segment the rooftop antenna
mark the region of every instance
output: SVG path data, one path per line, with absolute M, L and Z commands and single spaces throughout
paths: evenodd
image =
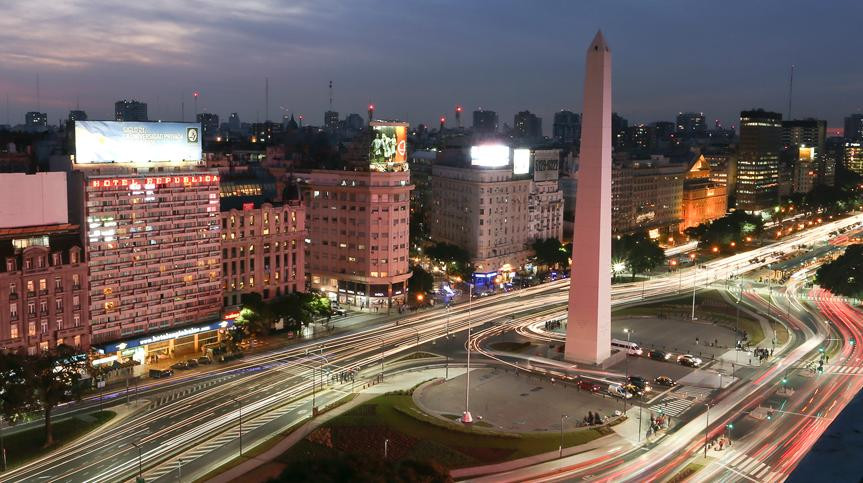
M 788 119 L 791 120 L 792 112 L 793 87 L 793 83 L 794 67 L 795 67 L 792 63 L 790 71 L 789 87 L 788 104 Z
M 329 82 L 329 110 L 333 112 L 333 82 L 331 79 Z
M 197 119 L 198 109 L 197 103 L 199 95 L 199 91 L 195 90 L 193 93 L 194 103 L 194 116 L 193 120 Z
M 40 96 L 40 82 L 39 75 L 37 72 L 36 77 L 36 93 L 37 107 L 37 111 L 41 111 Z
M 463 109 L 461 105 L 457 105 L 455 109 L 455 115 L 456 119 L 457 127 L 460 128 L 462 127 L 461 122 L 461 114 Z
M 269 88 L 268 77 L 266 77 L 265 80 L 265 122 L 269 122 Z

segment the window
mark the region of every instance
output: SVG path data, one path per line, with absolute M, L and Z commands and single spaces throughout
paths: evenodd
M 62 330 L 63 328 L 63 319 L 61 318 L 57 318 L 56 320 L 56 324 L 57 330 Z
M 47 320 L 43 319 L 40 324 L 40 333 L 43 334 L 47 334 L 49 330 L 48 329 L 48 324 Z
M 35 336 L 36 334 L 36 326 L 35 322 L 31 321 L 28 325 L 28 335 L 31 336 Z
M 35 316 L 36 313 L 35 304 L 36 303 L 30 302 L 28 304 L 28 315 L 31 316 Z
M 10 282 L 9 287 L 10 296 L 11 295 L 16 294 L 17 286 L 15 282 Z
M 80 327 L 80 315 L 76 314 L 74 314 L 73 317 L 73 324 L 75 328 Z
M 15 271 L 15 260 L 13 259 L 7 259 L 6 262 L 6 266 L 7 272 L 10 272 Z
M 26 282 L 27 294 L 28 296 L 32 296 L 35 295 L 35 286 L 34 281 L 30 280 Z
M 63 300 L 61 299 L 55 299 L 55 311 L 58 313 L 62 313 L 63 309 Z
M 40 315 L 46 315 L 48 312 L 48 305 L 47 301 L 43 300 L 44 301 L 40 301 Z
M 47 283 L 46 279 L 40 279 L 39 282 L 39 290 L 41 294 L 47 293 Z
M 80 289 L 80 279 L 78 274 L 73 274 L 73 288 L 76 289 Z
M 15 320 L 17 320 L 18 316 L 18 312 L 17 303 L 11 303 L 10 306 L 10 319 L 14 321 Z
M 18 325 L 13 323 L 10 327 L 10 337 L 13 339 L 17 339 L 19 336 L 18 329 Z
M 62 292 L 63 288 L 62 283 L 62 279 L 60 278 L 55 278 L 55 292 Z

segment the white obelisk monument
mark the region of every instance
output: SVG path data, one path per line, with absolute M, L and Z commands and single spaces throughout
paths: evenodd
M 610 356 L 611 288 L 611 159 L 612 151 L 611 128 L 612 101 L 611 90 L 611 53 L 600 30 L 587 49 L 578 182 L 574 228 L 571 279 L 569 298 L 565 360 L 589 364 L 600 364 Z

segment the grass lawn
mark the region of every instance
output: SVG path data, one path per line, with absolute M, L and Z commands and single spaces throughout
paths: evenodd
M 668 480 L 668 483 L 675 483 L 684 481 L 704 467 L 704 464 L 694 463 L 690 463 L 683 469 Z
M 423 413 L 415 406 L 410 395 L 383 395 L 359 406 L 327 423 L 278 458 L 282 464 L 337 452 L 347 452 L 382 456 L 386 439 L 389 459 L 432 460 L 448 468 L 454 468 L 492 463 L 557 450 L 560 441 L 558 432 L 517 434 L 513 433 L 501 434 L 477 426 L 465 427 L 458 423 L 450 423 Z M 565 442 L 567 446 L 585 443 L 609 433 L 610 429 L 586 429 L 565 433 Z
M 112 419 L 117 414 L 112 411 L 103 411 L 77 416 L 52 423 L 55 444 L 48 448 L 43 448 L 44 440 L 44 431 L 42 426 L 4 436 L 4 444 L 7 455 L 7 463 L 9 467 L 14 467 L 36 458 L 61 446 L 98 427 Z

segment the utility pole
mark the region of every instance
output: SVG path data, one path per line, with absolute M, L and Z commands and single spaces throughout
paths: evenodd
M 695 313 L 695 307 L 696 287 L 697 275 L 698 267 L 695 265 L 693 273 L 693 282 L 692 303 L 691 316 L 691 320 L 697 320 Z

